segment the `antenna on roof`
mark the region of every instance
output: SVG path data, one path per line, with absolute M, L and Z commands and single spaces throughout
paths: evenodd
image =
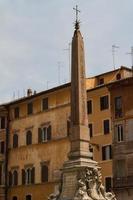
M 15 100 L 15 92 L 13 92 L 13 100 Z
M 131 52 L 126 53 L 126 54 L 131 55 L 131 59 L 132 67 L 131 65 L 133 71 L 133 45 L 131 48 Z
M 67 51 L 68 51 L 68 55 L 69 65 L 69 82 L 71 79 L 71 43 L 68 43 L 68 48 L 62 50 Z
M 112 46 L 112 52 L 113 62 L 113 66 L 115 70 L 115 57 L 116 49 L 120 48 L 118 47 L 120 46 L 116 46 L 115 44 L 113 45 Z

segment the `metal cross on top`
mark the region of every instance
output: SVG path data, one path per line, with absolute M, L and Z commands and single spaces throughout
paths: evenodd
M 78 11 L 78 6 L 76 4 L 76 8 L 74 8 L 72 9 L 76 11 L 76 15 L 75 28 L 77 31 L 79 28 L 79 23 L 80 23 L 78 19 L 78 14 L 80 11 L 79 9 Z

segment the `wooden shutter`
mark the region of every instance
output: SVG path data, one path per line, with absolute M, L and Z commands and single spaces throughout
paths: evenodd
M 38 143 L 41 143 L 42 141 L 42 129 L 40 128 L 38 128 Z
M 41 168 L 41 178 L 42 182 L 48 182 L 48 166 L 46 165 L 42 165 Z
M 22 185 L 25 185 L 25 182 L 26 174 L 24 169 L 22 169 Z
M 5 144 L 3 140 L 1 143 L 1 147 L 0 151 L 3 155 L 5 151 Z
M 18 172 L 16 171 L 15 170 L 13 174 L 14 178 L 14 185 L 18 185 Z
M 105 147 L 102 147 L 102 160 L 105 160 L 106 159 L 106 155 L 104 154 L 106 154 L 105 149 L 107 147 L 103 146 Z
M 112 147 L 113 146 L 109 145 L 110 151 L 110 159 L 112 159 Z
M 35 168 L 34 166 L 31 170 L 31 183 L 34 184 L 35 180 Z
M 1 129 L 5 129 L 5 117 L 1 117 Z
M 18 136 L 19 135 L 15 134 L 13 136 L 13 148 L 17 148 L 18 146 Z
M 12 174 L 13 173 L 9 172 L 9 186 L 13 185 L 12 184 Z
M 47 130 L 47 140 L 51 140 L 51 125 L 50 125 Z

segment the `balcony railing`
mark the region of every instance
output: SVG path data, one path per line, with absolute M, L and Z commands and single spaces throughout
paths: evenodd
M 119 177 L 113 178 L 113 188 L 118 188 L 129 187 L 133 187 L 133 176 L 129 176 L 125 177 Z

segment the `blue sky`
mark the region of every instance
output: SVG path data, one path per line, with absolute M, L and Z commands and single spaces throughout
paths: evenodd
M 86 70 L 87 76 L 92 76 L 113 69 L 112 62 L 112 44 L 115 44 L 121 47 L 117 50 L 115 62 L 118 68 L 120 65 L 131 66 L 131 59 L 129 55 L 126 55 L 126 52 L 130 52 L 130 49 L 133 44 L 133 0 L 27 0 L 11 0 L 0 0 L 0 76 L 0 103 L 8 101 L 13 99 L 13 93 L 15 93 L 15 98 L 22 97 L 27 88 L 31 88 L 38 91 L 45 90 L 52 87 L 65 83 L 69 80 L 69 59 L 68 52 L 63 49 L 67 49 L 73 34 L 73 23 L 75 19 L 75 15 L 73 8 L 77 3 L 80 10 L 81 31 L 85 42 Z M 58 72 L 59 64 L 60 62 L 60 84 L 58 79 L 59 75 Z

